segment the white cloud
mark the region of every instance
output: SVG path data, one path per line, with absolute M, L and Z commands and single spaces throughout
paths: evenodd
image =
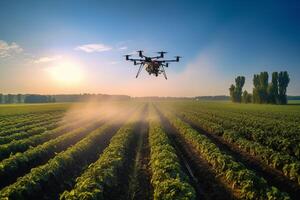
M 45 63 L 54 61 L 58 60 L 62 58 L 62 56 L 58 55 L 57 56 L 47 57 L 41 57 L 35 60 L 34 63 L 37 63 L 35 64 L 40 63 Z
M 101 52 L 108 51 L 112 50 L 112 47 L 102 44 L 98 43 L 99 44 L 88 44 L 79 46 L 74 49 L 76 50 L 83 51 L 88 53 L 97 52 Z
M 13 42 L 10 44 L 2 40 L 0 40 L 0 59 L 2 56 L 2 58 L 11 56 L 17 53 L 19 53 L 23 51 L 23 50 L 19 45 L 14 42 Z
M 129 48 L 126 46 L 121 46 L 123 47 L 119 47 L 119 50 L 127 50 Z

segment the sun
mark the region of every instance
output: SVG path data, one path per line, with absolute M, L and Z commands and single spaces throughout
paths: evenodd
M 57 83 L 61 85 L 61 84 L 66 85 L 76 85 L 80 84 L 83 80 L 84 76 L 83 73 L 83 69 L 81 65 L 80 64 L 73 61 L 61 61 L 59 62 L 54 64 L 54 65 L 47 68 L 47 71 L 52 79 Z

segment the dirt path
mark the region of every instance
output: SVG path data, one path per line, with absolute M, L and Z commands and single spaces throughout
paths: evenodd
M 268 183 L 268 184 L 276 187 L 282 191 L 287 192 L 293 199 L 297 199 L 300 195 L 300 187 L 295 183 L 291 181 L 287 178 L 283 176 L 281 172 L 263 164 L 256 157 L 252 156 L 247 153 L 242 151 L 235 145 L 227 142 L 223 138 L 207 132 L 203 130 L 200 126 L 188 120 L 178 116 L 179 118 L 187 123 L 194 129 L 201 134 L 205 135 L 207 137 L 222 150 L 222 151 L 235 158 L 235 160 L 244 164 L 247 168 L 252 170 L 259 176 L 263 177 Z
M 177 152 L 176 152 L 180 159 L 181 163 L 185 172 L 189 177 L 191 183 L 195 189 L 197 194 L 197 199 L 220 200 L 234 199 L 227 187 L 219 180 L 209 164 L 203 159 L 201 157 L 192 147 L 192 146 L 185 142 L 185 140 L 181 137 L 179 132 L 174 128 L 158 109 L 157 109 L 164 129 L 171 141 Z

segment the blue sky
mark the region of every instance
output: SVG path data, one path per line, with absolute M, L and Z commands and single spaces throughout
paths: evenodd
M 228 94 L 228 88 L 236 75 L 246 75 L 246 89 L 252 92 L 252 78 L 254 73 L 286 70 L 290 73 L 291 81 L 287 92 L 292 95 L 300 95 L 300 1 L 146 1 L 35 1 L 11 1 L 2 0 L 0 5 L 0 88 L 3 93 L 22 93 L 26 92 L 35 93 L 78 93 L 89 92 L 98 93 L 129 94 L 135 96 L 151 95 L 176 96 L 213 95 Z M 169 58 L 175 55 L 183 55 L 182 62 L 172 64 L 167 71 L 170 80 L 166 81 L 162 78 L 149 77 L 146 73 L 142 73 L 140 79 L 135 79 L 136 68 L 122 59 L 122 55 L 142 48 L 149 54 L 159 50 L 167 50 Z

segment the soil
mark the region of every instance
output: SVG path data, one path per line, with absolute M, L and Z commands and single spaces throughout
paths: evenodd
M 151 177 L 149 164 L 150 158 L 150 150 L 148 138 L 148 123 L 144 120 L 146 116 L 144 116 L 140 129 L 138 133 L 138 141 L 136 150 L 135 154 L 135 158 L 132 167 L 130 177 L 129 190 L 127 199 L 134 200 L 138 200 L 142 199 L 144 200 L 148 200 L 152 199 L 152 193 L 153 189 L 152 189 L 150 181 Z

